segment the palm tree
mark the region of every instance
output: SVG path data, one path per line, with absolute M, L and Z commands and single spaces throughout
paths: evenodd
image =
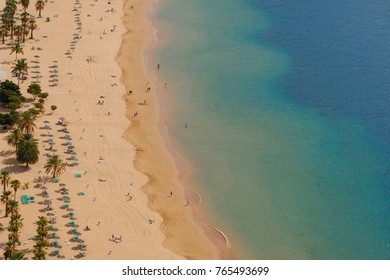
M 36 234 L 35 239 L 43 242 L 47 245 L 49 244 L 48 237 L 49 233 L 47 228 L 47 226 L 45 230 L 41 230 L 37 229 L 37 236 Z
M 10 11 L 4 11 L 4 12 L 1 17 L 3 23 L 8 30 L 9 30 L 10 34 L 10 38 L 12 41 L 13 37 L 13 30 L 14 24 L 17 22 L 14 19 L 14 17 Z
M 15 152 L 17 152 L 18 148 L 18 144 L 19 140 L 23 137 L 23 134 L 21 130 L 17 129 L 13 129 L 7 137 L 6 136 L 7 142 L 8 144 L 13 146 L 14 148 L 15 146 Z
M 39 12 L 39 16 L 37 17 L 41 18 L 41 12 L 44 8 L 45 4 L 46 1 L 42 0 L 37 0 L 35 7 L 38 12 Z
M 22 26 L 22 43 L 25 43 L 25 39 L 26 37 L 29 33 L 29 25 L 27 23 L 23 23 Z
M 14 33 L 14 29 L 16 22 L 13 18 L 14 17 L 10 18 L 9 22 L 10 32 L 10 38 L 12 41 Z
M 22 24 L 26 24 L 28 22 L 30 14 L 28 12 L 25 12 L 21 13 L 20 17 Z
M 20 47 L 22 46 L 18 43 L 16 43 L 16 45 L 15 43 L 11 49 L 11 53 L 10 54 L 14 53 L 15 51 L 16 56 L 15 60 L 17 60 L 18 53 L 19 54 L 24 54 L 23 47 Z
M 14 200 L 16 200 L 16 197 L 17 191 L 20 187 L 21 189 L 21 182 L 18 180 L 12 180 L 10 183 L 10 184 L 14 191 Z
M 13 214 L 17 213 L 19 209 L 18 206 L 19 208 L 19 203 L 17 201 L 13 200 L 8 200 L 7 204 L 6 205 L 6 211 L 5 215 L 7 218 L 9 214 Z
M 44 167 L 46 169 L 46 173 L 50 173 L 51 172 L 53 176 L 53 178 L 55 178 L 60 175 L 61 175 L 62 172 L 66 171 L 66 165 L 58 155 L 53 155 L 48 158 L 47 162 Z
M 23 225 L 23 222 L 21 221 L 25 220 L 21 217 L 21 215 L 17 213 L 17 214 L 12 215 L 10 221 L 10 226 L 16 226 L 20 229 Z
M 17 73 L 19 73 L 18 78 L 18 86 L 21 78 L 23 83 L 25 75 L 28 73 L 28 68 L 29 68 L 27 64 L 26 59 L 18 59 L 11 71 L 11 73 L 15 75 Z
M 6 191 L 6 187 L 7 188 L 10 181 L 11 180 L 10 173 L 8 170 L 2 169 L 4 170 L 1 170 L 0 174 L 1 182 L 3 186 L 3 191 Z
M 25 253 L 21 251 L 16 251 L 10 254 L 12 255 L 9 258 L 9 260 L 26 260 L 29 258 L 25 257 Z
M 16 12 L 17 8 L 16 1 L 6 1 L 6 5 L 3 11 L 6 12 L 8 12 L 14 16 Z
M 16 226 L 9 226 L 8 229 L 9 233 L 10 232 L 8 237 L 10 242 L 14 242 L 15 244 L 19 242 L 20 232 L 19 228 Z
M 29 29 L 31 30 L 31 34 L 30 39 L 34 39 L 33 36 L 33 32 L 37 27 L 37 25 L 35 19 L 30 19 L 29 24 L 30 24 Z
M 0 34 L 2 37 L 2 43 L 5 44 L 5 37 L 8 36 L 9 29 L 8 28 L 6 25 L 2 25 L 0 28 Z
M 36 260 L 45 260 L 46 258 L 47 253 L 46 250 L 47 246 L 45 242 L 41 241 L 37 241 L 35 245 L 34 244 L 34 249 L 33 251 L 34 255 L 33 259 Z
M 6 246 L 4 249 L 4 254 L 3 252 L 4 258 L 6 260 L 10 259 L 11 255 L 15 253 L 16 251 L 16 244 L 13 242 L 8 242 L 7 241 Z
M 22 6 L 24 9 L 24 11 L 26 11 L 30 3 L 30 0 L 20 0 L 20 2 Z
M 20 43 L 20 39 L 23 33 L 23 29 L 22 25 L 18 25 L 14 27 L 14 35 L 18 36 L 17 37 L 17 41 L 18 45 Z
M 25 134 L 19 141 L 18 146 L 18 150 L 16 154 L 16 160 L 22 163 L 26 163 L 26 167 L 29 167 L 29 164 L 33 164 L 37 162 L 39 159 L 39 157 L 38 140 L 33 138 L 34 137 L 30 134 Z
M 3 191 L 3 194 L 2 194 L 0 199 L 2 204 L 6 205 L 5 206 L 5 209 L 7 209 L 7 205 L 8 205 L 9 198 L 12 192 L 10 191 Z
M 40 231 L 48 231 L 48 223 L 47 219 L 43 216 L 38 216 L 38 221 L 36 223 L 38 227 L 37 228 L 37 232 Z
M 30 183 L 29 182 L 25 182 L 22 187 L 23 190 L 28 189 L 29 189 Z
M 20 118 L 18 122 L 18 128 L 22 131 L 27 132 L 25 133 L 30 134 L 34 131 L 34 127 L 36 127 L 36 125 L 34 122 L 36 117 L 31 112 L 27 111 L 24 112 L 20 114 Z
M 36 221 L 37 227 L 37 235 L 35 236 L 36 244 L 34 247 L 34 259 L 41 260 L 41 259 L 45 259 L 46 255 L 46 253 L 45 249 L 47 248 L 48 244 L 47 235 L 48 237 L 48 223 L 47 219 L 43 216 L 39 216 L 37 223 Z

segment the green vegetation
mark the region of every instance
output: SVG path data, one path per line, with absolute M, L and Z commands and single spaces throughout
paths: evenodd
M 0 83 L 0 102 L 4 103 L 6 107 L 10 108 L 11 111 L 15 111 L 16 109 L 21 107 L 23 101 L 24 103 L 25 99 L 21 94 L 19 86 L 12 82 L 12 81 L 7 80 Z
M 48 223 L 47 219 L 43 216 L 39 216 L 37 223 L 36 221 L 37 227 L 35 239 L 35 243 L 33 253 L 34 251 L 34 255 L 33 259 L 36 260 L 44 260 L 46 259 L 48 243 L 48 231 L 49 231 L 48 227 Z
M 25 77 L 28 73 L 28 69 L 29 67 L 26 61 L 26 59 L 22 58 L 24 59 L 18 59 L 14 65 L 11 71 L 12 74 L 17 75 L 18 79 L 18 85 L 20 81 L 20 80 L 24 81 Z
M 20 114 L 20 118 L 18 121 L 18 128 L 28 134 L 32 134 L 33 131 L 36 126 L 35 121 L 36 116 L 31 113 L 30 111 L 27 111 Z
M 35 7 L 36 9 L 39 13 L 38 17 L 41 18 L 42 16 L 41 17 L 41 12 L 44 8 L 45 6 L 45 2 L 47 1 L 43 0 L 37 0 Z
M 39 159 L 39 157 L 38 140 L 33 138 L 32 134 L 25 134 L 19 141 L 18 145 L 18 149 L 16 153 L 16 159 L 17 161 L 22 163 L 26 163 L 26 167 L 37 162 Z
M 15 146 L 15 152 L 17 152 L 18 148 L 18 144 L 20 139 L 23 137 L 23 132 L 18 129 L 13 129 L 6 138 L 8 144 L 13 146 L 14 148 Z
M 19 43 L 17 43 L 11 48 L 11 52 L 10 54 L 14 53 L 15 51 L 16 56 L 15 60 L 17 60 L 18 53 L 19 54 L 24 54 L 24 53 L 23 49 Z
M 0 125 L 12 126 L 16 124 L 18 121 L 20 117 L 20 113 L 18 112 L 9 112 L 11 113 L 1 114 L 0 112 Z
M 28 86 L 27 93 L 28 93 L 32 95 L 33 95 L 34 99 L 35 100 L 38 95 L 42 93 L 42 90 L 40 85 L 36 83 L 32 83 Z
M 57 155 L 53 155 L 48 158 L 47 162 L 44 167 L 46 169 L 46 173 L 52 173 L 53 178 L 55 178 L 60 175 L 61 175 L 62 172 L 66 171 L 66 163 L 64 163 L 62 159 Z
M 7 188 L 11 179 L 10 178 L 10 172 L 7 170 L 3 169 L 2 171 L 1 169 L 0 175 L 1 183 L 3 186 L 3 191 L 6 191 Z

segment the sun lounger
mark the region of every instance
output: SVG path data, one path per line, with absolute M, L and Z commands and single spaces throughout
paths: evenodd
M 76 226 L 75 222 L 72 221 L 67 224 L 68 225 L 73 227 Z
M 84 195 L 86 194 L 83 192 L 80 192 L 77 194 L 81 196 Z
M 53 181 L 53 183 L 58 183 L 59 181 L 59 179 L 58 178 L 54 178 Z
M 27 195 L 22 195 L 21 198 L 22 204 L 29 204 L 29 200 Z
M 75 177 L 78 178 L 82 177 L 82 174 L 78 173 L 77 174 L 76 172 Z

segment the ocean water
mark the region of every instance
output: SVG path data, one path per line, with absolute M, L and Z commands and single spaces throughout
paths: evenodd
M 161 27 L 156 35 L 165 43 L 154 49 L 155 58 L 161 65 L 159 78 L 168 81 L 168 102 L 174 110 L 167 124 L 170 134 L 197 169 L 191 176 L 202 196 L 202 203 L 213 224 L 226 233 L 240 258 L 265 259 L 390 259 L 390 166 L 389 162 L 390 116 L 390 57 L 387 52 L 390 41 L 390 2 L 380 0 L 331 0 L 327 1 L 257 0 L 164 0 L 155 17 L 154 24 Z

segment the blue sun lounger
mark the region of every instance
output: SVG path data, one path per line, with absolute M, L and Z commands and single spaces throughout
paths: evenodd
M 22 204 L 29 204 L 29 199 L 27 195 L 22 195 L 21 198 Z

